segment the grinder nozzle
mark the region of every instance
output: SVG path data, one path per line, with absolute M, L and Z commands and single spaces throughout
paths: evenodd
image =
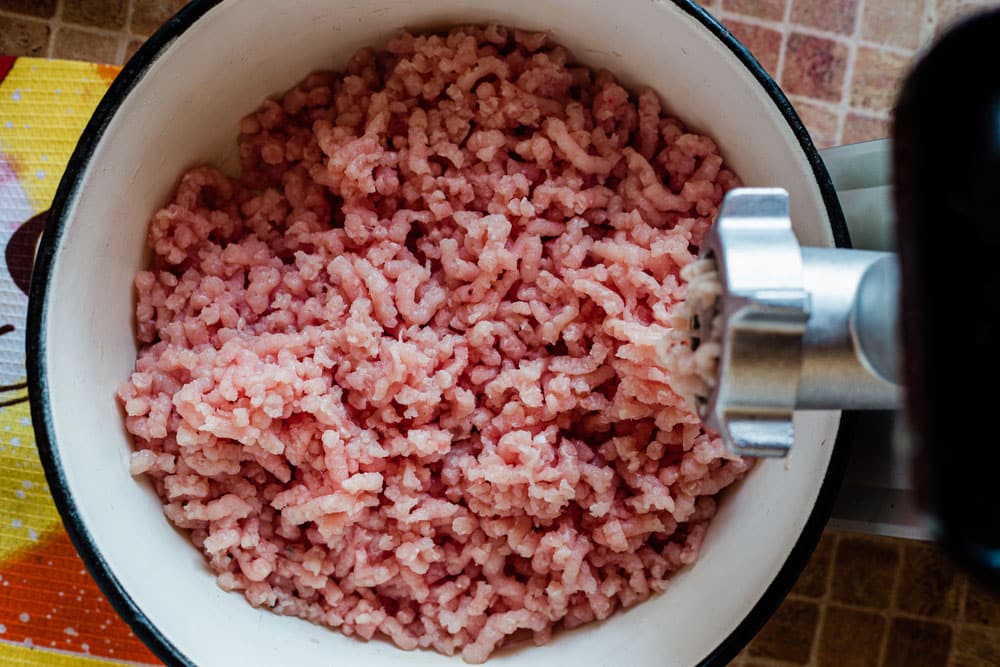
M 701 259 L 683 269 L 682 277 L 688 281 L 686 300 L 673 313 L 680 339 L 665 341 L 661 349 L 662 362 L 670 370 L 676 390 L 692 403 L 708 426 L 718 431 L 732 453 L 745 456 L 776 457 L 786 456 L 794 441 L 793 415 L 796 409 L 848 409 L 897 407 L 899 400 L 896 335 L 898 279 L 895 257 L 888 253 L 830 248 L 802 248 L 793 232 L 787 191 L 771 188 L 738 188 L 726 194 L 716 222 L 703 242 Z

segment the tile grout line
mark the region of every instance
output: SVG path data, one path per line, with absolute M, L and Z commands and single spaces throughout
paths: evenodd
M 70 22 L 58 21 L 59 27 L 64 27 L 96 36 L 116 38 L 121 34 L 123 30 L 117 30 L 88 25 L 79 24 Z M 46 22 L 51 25 L 57 22 L 54 19 Z
M 862 47 L 888 55 L 912 58 L 914 50 L 862 39 L 864 0 L 858 4 L 852 33 L 847 35 L 797 24 L 791 21 L 791 1 L 786 0 L 782 22 L 722 10 L 717 13 L 721 19 L 740 21 L 752 26 L 779 31 L 781 39 L 775 78 L 781 84 L 788 48 L 788 41 L 792 32 L 833 41 L 846 47 L 848 54 L 840 100 L 835 102 L 797 95 L 790 95 L 791 100 L 815 105 L 834 115 L 835 127 L 831 142 L 835 145 L 843 143 L 848 116 L 857 115 L 872 120 L 891 121 L 891 109 L 878 110 L 855 106 L 851 102 L 851 93 L 858 54 Z
M 124 61 L 129 42 L 131 41 L 131 24 L 135 9 L 136 0 L 129 0 L 126 10 L 126 14 L 123 29 L 119 32 L 118 46 L 115 57 L 115 64 L 122 65 Z
M 47 25 L 51 24 L 57 16 L 57 14 L 47 18 L 46 17 L 29 14 L 20 13 L 12 10 L 0 8 L 0 16 L 10 18 L 26 21 L 30 23 L 41 23 Z M 58 8 L 54 11 L 58 12 Z
M 56 36 L 62 26 L 62 13 L 64 6 L 64 0 L 57 0 L 53 16 L 46 22 L 50 26 L 49 39 L 46 51 L 46 57 L 53 58 L 54 56 L 56 41 Z
M 721 10 L 716 13 L 717 18 L 738 21 L 757 27 L 768 28 L 776 31 L 791 30 L 808 36 L 826 39 L 844 44 L 853 43 L 897 55 L 911 56 L 916 50 L 864 39 L 854 33 L 848 34 L 835 32 L 793 22 L 789 19 L 780 22 L 775 20 L 742 14 L 728 10 Z
M 852 39 L 848 44 L 848 57 L 844 73 L 844 80 L 842 84 L 841 98 L 837 129 L 835 135 L 835 144 L 842 146 L 850 102 L 850 93 L 853 82 L 853 78 L 858 49 L 857 41 L 861 38 L 863 19 L 866 6 L 866 0 L 859 0 L 856 9 L 855 21 L 851 35 Z
M 924 614 L 897 609 L 889 610 L 846 602 L 829 600 L 828 602 L 844 610 L 854 611 L 872 614 L 888 614 L 895 618 L 910 620 L 925 621 L 948 625 L 956 622 L 939 617 L 935 617 Z M 793 601 L 817 603 L 817 598 L 811 598 L 799 595 L 789 595 L 788 599 Z M 823 603 L 823 599 L 819 598 L 820 602 Z
M 809 665 L 818 665 L 822 633 L 825 626 L 828 605 L 832 595 L 833 575 L 839 549 L 841 537 L 840 532 L 831 532 L 833 542 L 830 555 L 830 560 L 825 577 L 823 593 L 819 600 L 819 610 L 816 628 L 811 647 Z
M 53 15 L 47 18 L 23 14 L 0 8 L 0 17 L 10 18 L 27 22 L 28 24 L 43 25 L 50 29 L 43 57 L 50 58 L 55 58 L 56 35 L 64 28 L 79 31 L 90 35 L 117 39 L 115 62 L 107 64 L 122 64 L 128 44 L 131 40 L 145 41 L 148 37 L 133 33 L 130 28 L 130 23 L 133 15 L 136 0 L 130 0 L 126 10 L 125 24 L 119 29 L 114 29 L 63 21 L 62 14 L 65 0 L 57 0 Z
M 929 44 L 933 38 L 937 24 L 937 13 L 936 0 L 925 0 L 924 8 L 919 38 L 918 50 Z
M 780 659 L 757 656 L 750 659 L 752 659 L 755 665 L 759 665 L 763 667 L 807 667 L 809 666 Z M 738 663 L 734 662 L 726 667 L 738 667 Z
M 965 627 L 966 610 L 969 588 L 972 583 L 968 575 L 962 573 L 959 575 L 962 579 L 959 590 L 959 598 L 956 612 L 956 616 L 952 623 L 952 640 L 948 655 L 947 664 L 952 665 L 955 661 L 960 631 Z
M 889 603 L 886 610 L 894 615 L 898 608 L 899 589 L 901 585 L 903 567 L 906 557 L 905 548 L 901 542 L 897 547 L 898 560 L 894 574 L 893 583 L 890 590 Z
M 962 620 L 969 586 L 967 578 L 962 575 L 959 585 L 959 617 L 951 620 L 902 610 L 898 605 L 899 593 L 902 582 L 906 543 L 895 539 L 875 539 L 874 542 L 894 545 L 898 555 L 897 567 L 894 572 L 888 608 L 880 609 L 844 602 L 835 602 L 836 607 L 880 616 L 886 623 L 885 632 L 880 643 L 877 665 L 883 665 L 889 657 L 888 650 L 892 621 L 896 619 L 905 619 L 945 625 L 952 631 L 952 639 L 949 649 L 949 665 L 953 661 L 957 645 L 957 632 L 964 624 Z M 812 650 L 813 659 L 808 663 L 810 667 L 815 667 L 819 656 L 818 644 L 829 607 L 833 604 L 832 595 L 832 581 L 829 581 L 825 594 L 820 598 L 821 608 Z M 836 540 L 832 553 L 831 568 L 827 577 L 832 580 L 841 538 L 840 532 L 830 531 Z M 803 600 L 807 599 L 800 596 L 789 596 L 793 599 Z
M 904 549 L 901 543 L 896 543 L 897 558 L 897 562 L 893 576 L 893 582 L 890 592 L 889 600 L 887 608 L 883 610 L 884 617 L 886 622 L 884 633 L 879 646 L 878 665 L 884 665 L 888 657 L 889 645 L 892 623 L 895 616 L 896 602 L 902 576 Z
M 782 28 L 780 34 L 780 38 L 778 58 L 775 69 L 775 79 L 780 88 L 782 79 L 786 57 L 787 47 L 790 34 L 790 21 L 792 0 L 785 0 L 785 4 L 783 14 Z
M 787 95 L 791 101 L 810 104 L 832 113 L 838 113 L 841 108 L 841 104 L 807 96 L 796 94 Z M 847 111 L 873 119 L 882 120 L 891 120 L 891 114 L 887 111 L 877 111 L 862 107 L 858 107 L 848 104 L 846 107 Z
M 0 17 L 6 17 L 20 20 L 24 20 L 30 23 L 42 23 L 47 25 L 51 22 L 52 18 L 47 19 L 43 17 L 18 13 L 13 11 L 0 8 Z

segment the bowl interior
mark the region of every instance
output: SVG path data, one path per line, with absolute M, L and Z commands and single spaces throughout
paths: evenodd
M 403 657 L 415 666 L 458 662 L 423 650 L 405 655 L 384 641 L 364 643 L 302 621 L 252 609 L 239 595 L 223 593 L 187 537 L 171 528 L 151 487 L 128 476 L 129 443 L 113 393 L 134 367 L 132 277 L 144 264 L 144 242 L 149 215 L 163 204 L 184 169 L 204 161 L 233 165 L 238 118 L 314 70 L 341 66 L 358 47 L 383 44 L 396 29 L 494 21 L 523 28 L 548 30 L 587 64 L 612 70 L 628 84 L 647 84 L 659 91 L 667 107 L 691 126 L 716 138 L 727 160 L 749 185 L 781 186 L 790 192 L 796 232 L 805 245 L 833 245 L 829 219 L 806 155 L 784 117 L 744 64 L 697 20 L 672 2 L 641 0 L 509 0 L 505 2 L 381 0 L 300 0 L 283 4 L 267 0 L 228 0 L 217 4 L 159 52 L 114 113 L 69 198 L 45 292 L 40 365 L 47 378 L 48 425 L 52 449 L 77 514 L 67 519 L 82 527 L 111 572 L 151 624 L 187 658 L 198 665 L 388 665 Z M 795 450 L 789 460 L 765 462 L 727 496 L 710 530 L 699 563 L 675 577 L 667 593 L 601 623 L 557 634 L 548 646 L 505 651 L 491 659 L 495 665 L 619 665 L 625 655 L 629 664 L 692 665 L 706 657 L 749 614 L 786 560 L 812 510 L 833 449 L 840 413 L 816 413 L 797 415 Z

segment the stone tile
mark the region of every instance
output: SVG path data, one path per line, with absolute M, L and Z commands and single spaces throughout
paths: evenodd
M 785 59 L 781 83 L 787 93 L 833 102 L 840 102 L 848 54 L 847 45 L 837 41 L 793 32 L 789 37 L 786 48 Z
M 777 21 L 783 20 L 786 4 L 786 0 L 723 0 L 722 5 L 723 9 L 753 17 Z
M 1000 663 L 1000 630 L 966 625 L 960 627 L 954 642 L 954 649 L 950 667 L 997 667 Z
M 888 608 L 896 570 L 899 561 L 898 548 L 892 543 L 861 536 L 843 536 L 839 542 L 833 569 L 831 596 L 834 601 L 880 609 Z M 845 142 L 849 141 L 845 135 Z
M 781 35 L 779 31 L 749 24 L 735 20 L 726 20 L 725 25 L 751 52 L 761 64 L 771 75 L 775 77 L 781 46 Z
M 899 585 L 896 598 L 896 607 L 905 612 L 925 617 L 946 619 L 953 619 L 957 614 L 960 596 L 961 579 L 952 563 L 939 549 L 932 545 L 913 541 L 904 545 Z
M 967 593 L 963 617 L 966 622 L 993 627 L 1000 628 L 1000 596 L 986 589 L 980 584 L 970 578 Z
M 819 667 L 878 667 L 880 647 L 885 629 L 885 621 L 882 616 L 874 613 L 844 608 L 830 605 L 827 609 L 819 644 L 817 663 Z
M 890 122 L 885 119 L 858 114 L 851 112 L 846 116 L 842 140 L 843 144 L 855 143 L 884 138 L 890 136 Z
M 139 35 L 149 35 L 156 31 L 161 25 L 175 14 L 186 4 L 186 0 L 133 0 L 134 4 L 130 24 L 130 28 L 133 33 Z
M 749 646 L 748 653 L 752 657 L 780 660 L 799 665 L 803 665 L 809 662 L 811 648 L 817 627 L 819 610 L 817 605 L 809 602 L 786 600 Z
M 942 665 L 951 643 L 954 667 L 1000 667 L 1000 599 L 972 584 L 961 615 L 966 623 L 955 628 L 928 620 L 894 618 L 889 624 L 880 614 L 830 605 L 821 632 L 818 628 L 818 604 L 801 598 L 821 599 L 829 590 L 834 598 L 875 608 L 886 608 L 891 592 L 894 566 L 901 567 L 896 603 L 901 612 L 949 621 L 957 616 L 962 576 L 930 546 L 912 543 L 882 559 L 877 553 L 889 543 L 878 543 L 874 549 L 851 543 L 835 558 L 832 537 L 826 535 L 792 591 L 799 599 L 787 601 L 745 652 L 733 663 L 738 667 L 769 667 L 808 663 L 816 634 L 820 632 L 818 666 L 861 667 L 875 664 L 882 641 L 888 636 L 885 667 Z M 844 42 L 797 33 L 790 35 L 782 83 L 818 146 L 835 144 L 840 113 L 809 100 L 841 101 L 848 52 Z M 892 106 L 896 85 L 909 59 L 877 48 L 860 47 L 849 89 L 849 104 L 872 114 L 850 112 L 844 120 L 843 141 L 847 143 L 888 136 L 889 122 L 882 117 Z M 704 7 L 725 9 L 731 15 L 781 23 L 789 1 L 791 23 L 843 35 L 851 35 L 861 0 L 705 0 Z M 57 11 L 57 0 L 0 0 L 0 46 L 0 54 L 46 56 L 51 29 L 41 21 L 12 16 L 51 18 Z M 917 47 L 923 15 L 923 0 L 867 0 L 861 21 L 863 39 L 905 49 Z M 64 0 L 61 18 L 68 23 L 120 31 L 129 38 L 124 57 L 131 57 L 142 43 L 124 32 L 129 0 Z M 53 38 L 53 56 L 112 62 L 119 46 L 117 38 L 63 25 Z M 737 19 L 725 23 L 773 75 L 776 71 L 781 45 L 781 31 Z M 133 8 L 128 26 L 133 35 L 148 36 L 183 5 L 185 0 L 131 0 Z M 935 0 L 938 30 L 984 5 L 966 0 Z
M 882 50 L 865 47 L 858 48 L 851 84 L 850 104 L 854 107 L 879 112 L 887 112 L 893 108 L 899 88 L 911 62 L 910 58 Z
M 61 17 L 64 21 L 108 29 L 119 29 L 124 27 L 127 10 L 127 0 L 64 0 Z
M 140 48 L 144 42 L 141 40 L 132 40 L 126 45 L 125 59 L 124 57 L 126 63 L 136 52 Z
M 858 9 L 858 0 L 792 0 L 790 22 L 847 35 L 853 33 Z
M 0 54 L 15 56 L 21 56 L 44 57 L 47 53 L 50 29 L 46 24 L 38 21 L 16 18 L 0 15 Z
M 835 539 L 831 533 L 824 533 L 821 538 L 808 564 L 804 569 L 792 590 L 793 594 L 820 599 L 827 592 Z M 837 124 L 836 114 L 807 102 L 796 101 L 793 105 L 818 145 L 825 146 L 831 145 L 835 139 Z
M 44 18 L 50 18 L 54 16 L 57 4 L 57 0 L 0 0 L 0 10 Z
M 952 628 L 942 623 L 903 618 L 893 618 L 890 624 L 889 637 L 886 654 L 882 667 L 947 667 L 952 638 Z
M 920 35 L 926 0 L 878 0 L 866 3 L 863 11 L 861 35 L 863 39 L 881 44 L 910 49 L 914 49 L 919 45 Z
M 118 46 L 118 38 L 68 27 L 62 27 L 56 31 L 52 53 L 52 57 L 58 58 L 101 63 L 115 63 Z
M 935 31 L 939 34 L 953 25 L 954 23 L 982 10 L 990 5 L 968 0 L 936 0 L 936 18 Z

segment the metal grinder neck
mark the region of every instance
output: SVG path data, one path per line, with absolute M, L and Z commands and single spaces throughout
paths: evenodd
M 842 249 L 801 247 L 792 231 L 787 191 L 770 188 L 740 188 L 727 193 L 717 220 L 704 241 L 702 253 L 716 262 L 720 287 L 718 316 L 711 321 L 716 330 L 698 334 L 718 340 L 721 347 L 717 381 L 709 397 L 699 403 L 699 412 L 709 426 L 719 431 L 730 450 L 739 455 L 774 457 L 786 455 L 794 441 L 793 414 L 796 409 L 881 409 L 898 407 L 901 397 L 897 335 L 899 275 L 896 257 L 890 253 Z

